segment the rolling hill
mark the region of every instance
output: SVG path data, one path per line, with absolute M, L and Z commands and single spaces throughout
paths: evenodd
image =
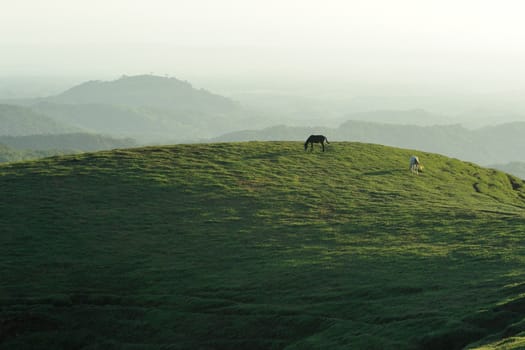
M 518 348 L 525 343 L 525 182 L 504 173 L 430 153 L 417 152 L 426 169 L 419 177 L 408 172 L 408 158 L 415 151 L 361 143 L 333 142 L 324 153 L 303 151 L 301 142 L 250 142 L 149 147 L 48 158 L 31 162 L 0 165 L 0 263 L 3 273 L 0 283 L 0 349 L 70 348 L 109 349 L 405 349 Z

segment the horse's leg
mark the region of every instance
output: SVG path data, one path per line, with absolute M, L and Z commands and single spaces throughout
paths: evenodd
M 310 142 L 310 147 L 311 145 L 310 150 L 312 152 L 313 152 L 313 148 L 314 144 L 313 142 Z
M 321 142 L 322 148 L 323 153 L 325 151 L 324 142 Z

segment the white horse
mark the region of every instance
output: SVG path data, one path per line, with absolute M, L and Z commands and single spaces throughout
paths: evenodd
M 409 168 L 412 173 L 418 174 L 420 169 L 423 167 L 420 165 L 419 158 L 416 156 L 412 156 L 411 155 Z

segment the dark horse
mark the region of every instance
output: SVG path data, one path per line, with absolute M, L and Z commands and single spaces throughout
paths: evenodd
M 307 150 L 309 142 L 311 146 L 311 151 L 313 151 L 313 144 L 316 143 L 320 143 L 322 147 L 322 151 L 324 152 L 325 151 L 324 142 L 325 142 L 325 140 L 328 145 L 329 143 L 326 137 L 322 135 L 313 135 L 309 136 L 304 145 L 305 151 Z

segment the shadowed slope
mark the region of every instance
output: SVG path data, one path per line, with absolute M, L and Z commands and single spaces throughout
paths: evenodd
M 525 205 L 523 181 L 497 171 L 437 155 L 417 152 L 426 171 L 417 177 L 408 171 L 408 160 L 413 151 L 360 143 L 332 143 L 325 152 L 304 152 L 300 142 L 193 145 L 123 150 L 45 159 L 40 161 L 0 166 L 1 209 L 0 264 L 6 273 L 0 281 L 0 348 L 31 348 L 30 344 L 56 349 L 82 347 L 121 348 L 125 347 L 194 349 L 425 348 L 460 348 L 475 342 L 497 342 L 525 331 L 523 291 Z

